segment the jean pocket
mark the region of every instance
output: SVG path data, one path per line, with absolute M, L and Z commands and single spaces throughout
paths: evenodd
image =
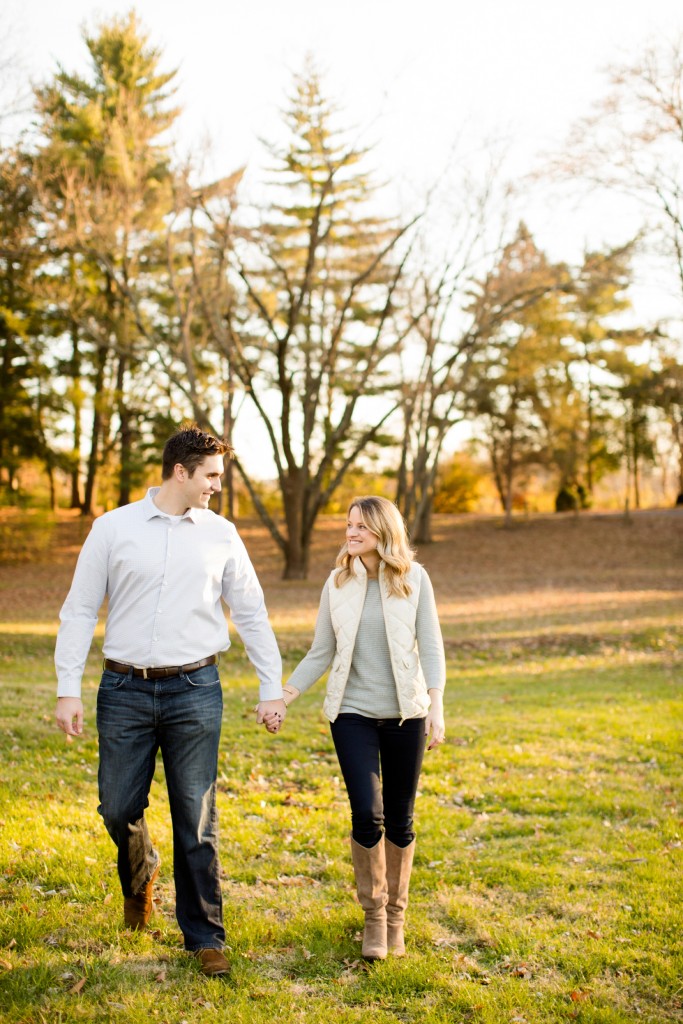
M 181 673 L 181 677 L 191 686 L 197 688 L 202 688 L 220 685 L 220 680 L 218 670 L 215 665 L 209 665 L 189 673 Z
M 116 673 L 108 670 L 105 670 L 102 674 L 100 685 L 100 690 L 113 691 L 122 689 L 127 679 L 127 674 Z

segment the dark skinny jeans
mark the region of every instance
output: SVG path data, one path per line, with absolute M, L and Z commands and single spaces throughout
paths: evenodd
M 331 732 L 351 805 L 352 837 L 360 845 L 370 849 L 380 840 L 383 829 L 387 839 L 402 849 L 409 845 L 415 837 L 413 826 L 413 811 L 425 746 L 424 719 L 409 719 L 400 724 L 398 719 L 375 719 L 352 713 L 341 713 L 331 725 Z

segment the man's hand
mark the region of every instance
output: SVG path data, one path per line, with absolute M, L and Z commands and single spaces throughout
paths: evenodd
M 286 705 L 284 699 L 266 701 L 262 701 L 257 705 L 256 714 L 256 720 L 257 724 L 264 724 L 267 730 L 271 733 L 277 733 L 284 720 L 286 713 Z
M 78 736 L 82 735 L 83 729 L 83 706 L 81 698 L 67 697 L 58 698 L 56 710 L 56 720 L 59 727 L 68 736 Z

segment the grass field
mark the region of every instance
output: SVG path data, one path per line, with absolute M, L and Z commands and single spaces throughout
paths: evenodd
M 232 982 L 204 979 L 182 949 L 173 911 L 171 835 L 161 765 L 153 785 L 149 821 L 163 860 L 152 932 L 132 935 L 123 930 L 112 846 L 96 811 L 97 746 L 93 723 L 100 639 L 96 638 L 85 679 L 86 736 L 68 745 L 53 726 L 53 649 L 57 615 L 87 523 L 5 515 L 0 522 L 0 1017 L 6 1024 L 96 1021 L 140 1022 L 379 1022 L 505 1024 L 669 1022 L 683 1017 L 683 913 L 681 895 L 681 612 L 683 608 L 683 513 L 536 518 L 505 531 L 495 519 L 444 517 L 436 521 L 436 543 L 418 552 L 434 581 L 448 649 L 447 743 L 427 756 L 416 814 L 418 845 L 409 914 L 408 956 L 368 966 L 359 960 L 360 909 L 352 893 L 347 805 L 317 687 L 296 704 L 278 738 L 254 727 L 255 678 L 237 643 L 223 663 L 225 711 L 219 771 L 223 878 Z M 340 539 L 341 521 L 329 519 L 318 530 L 310 581 L 284 584 L 269 540 L 254 523 L 241 529 L 264 584 L 271 616 L 290 668 L 310 640 L 319 591 Z

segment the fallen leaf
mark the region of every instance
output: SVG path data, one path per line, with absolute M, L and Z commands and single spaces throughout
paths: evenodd
M 155 981 L 159 983 L 163 983 L 166 979 L 166 972 L 165 970 L 161 970 L 155 977 Z
M 16 939 L 12 938 L 7 947 L 10 950 L 16 947 L 17 943 Z
M 108 904 L 112 901 L 113 896 L 114 895 L 110 892 L 105 895 L 105 896 L 103 900 L 103 904 L 107 905 Z
M 596 931 L 592 930 L 587 930 L 586 935 L 591 938 L 596 939 L 601 939 L 602 937 L 600 933 Z
M 79 994 L 83 988 L 86 982 L 86 977 L 82 977 L 73 987 L 69 989 L 69 994 Z
M 12 970 L 14 965 L 9 961 L 4 959 L 0 959 L 0 968 L 7 970 Z
M 531 971 L 529 967 L 525 964 L 521 964 L 513 968 L 511 971 L 512 976 L 520 977 L 525 978 L 531 977 Z
M 574 1002 L 581 1002 L 587 1000 L 589 995 L 588 991 L 582 990 L 573 990 L 570 995 L 570 999 Z

